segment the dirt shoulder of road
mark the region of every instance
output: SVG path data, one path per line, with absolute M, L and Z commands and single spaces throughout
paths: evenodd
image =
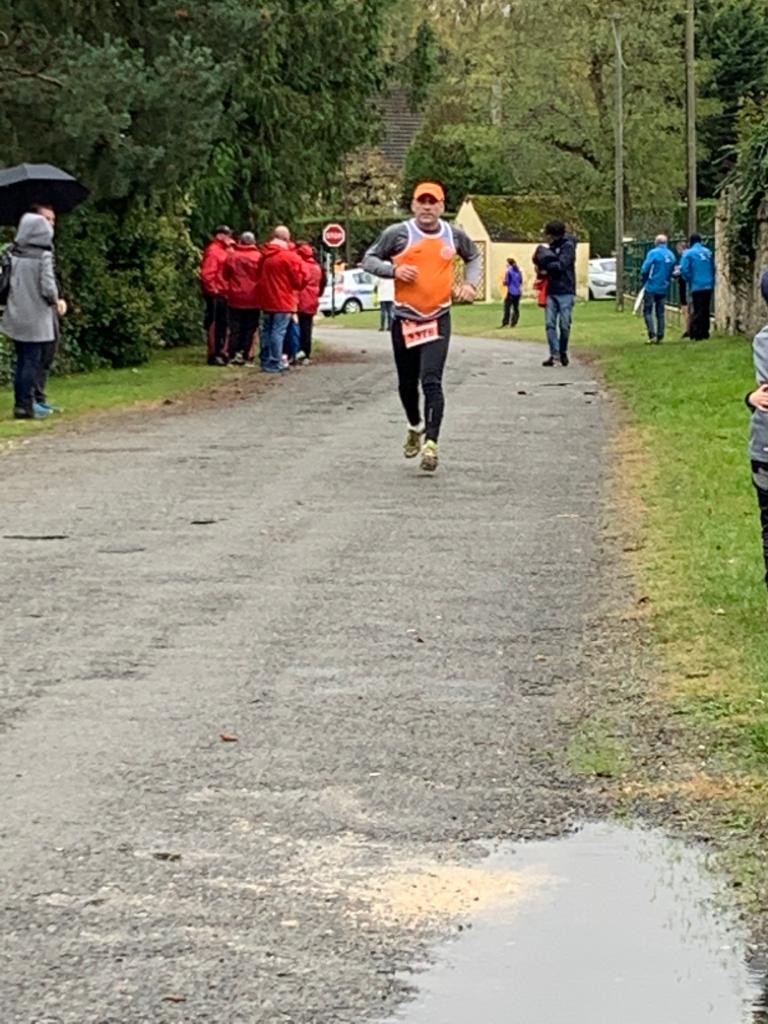
M 96 431 L 105 426 L 125 425 L 126 429 L 145 421 L 147 416 L 188 415 L 222 405 L 247 401 L 285 383 L 283 378 L 260 373 L 256 368 L 228 368 L 211 369 L 215 377 L 181 392 L 174 391 L 172 383 L 168 394 L 147 400 L 118 401 L 106 407 L 65 413 L 42 422 L 23 423 L 14 436 L 0 437 L 0 454 L 35 444 L 42 439 L 71 436 Z M 321 365 L 359 361 L 365 358 L 365 352 L 354 352 L 326 343 L 319 343 L 312 362 Z M 304 374 L 312 371 L 312 366 L 290 371 Z M 87 382 L 88 373 L 69 378 Z M 55 377 L 51 390 L 55 392 Z

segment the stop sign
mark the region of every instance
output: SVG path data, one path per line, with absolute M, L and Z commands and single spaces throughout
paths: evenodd
M 342 246 L 346 239 L 346 233 L 344 227 L 337 223 L 330 223 L 325 226 L 322 234 L 323 242 L 330 248 L 336 248 Z

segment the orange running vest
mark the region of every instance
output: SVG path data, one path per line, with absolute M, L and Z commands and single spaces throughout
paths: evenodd
M 405 264 L 414 266 L 419 270 L 418 279 L 414 282 L 395 281 L 395 304 L 413 312 L 417 319 L 431 319 L 439 316 L 451 306 L 454 277 L 454 261 L 456 252 L 452 230 L 448 223 L 440 220 L 438 234 L 428 234 L 421 231 L 413 219 L 406 222 L 408 241 L 405 249 L 391 259 L 395 266 Z

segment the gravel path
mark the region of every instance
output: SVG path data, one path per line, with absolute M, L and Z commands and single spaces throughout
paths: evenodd
M 598 532 L 608 409 L 587 367 L 544 371 L 540 346 L 458 338 L 453 343 L 447 375 L 447 414 L 438 473 L 428 477 L 402 458 L 403 424 L 388 347 L 376 332 L 333 331 L 333 345 L 353 356 L 293 373 L 251 400 L 177 416 L 155 413 L 41 441 L 0 459 L 0 559 L 5 597 L 0 642 L 0 999 L 7 1024 L 241 1024 L 349 1024 L 384 1019 L 407 990 L 402 976 L 435 938 L 456 928 L 482 885 L 482 838 L 554 835 L 579 811 L 579 788 L 557 768 L 562 711 L 590 653 L 584 634 L 602 574 Z

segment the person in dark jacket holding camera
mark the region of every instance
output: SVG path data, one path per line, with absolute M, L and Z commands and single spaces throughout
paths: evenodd
M 565 224 L 560 221 L 552 221 L 545 226 L 544 232 L 548 245 L 537 250 L 536 266 L 547 279 L 547 294 L 545 320 L 550 356 L 542 362 L 544 366 L 569 365 L 568 348 L 571 330 L 573 310 L 576 299 L 576 274 L 575 267 L 577 242 L 574 236 L 566 233 Z

